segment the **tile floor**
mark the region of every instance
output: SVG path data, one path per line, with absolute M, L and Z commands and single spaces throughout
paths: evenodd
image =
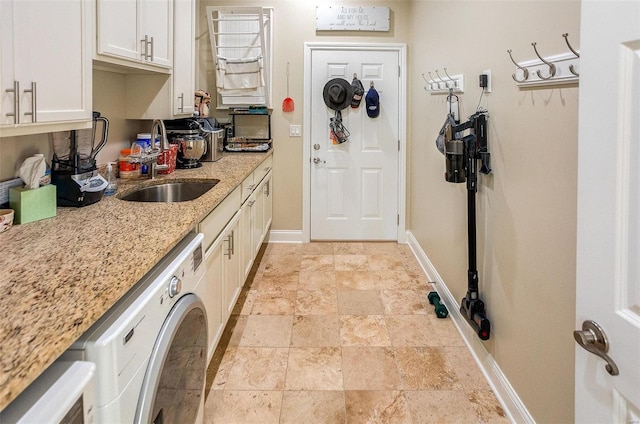
M 437 319 L 426 298 L 431 287 L 408 247 L 394 243 L 311 243 L 307 244 L 267 244 L 246 284 L 208 370 L 205 410 L 205 423 L 293 423 L 298 424 L 329 423 L 508 423 L 506 416 L 450 319 Z

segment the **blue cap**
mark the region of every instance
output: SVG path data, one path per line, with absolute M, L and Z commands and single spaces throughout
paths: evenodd
M 372 85 L 368 91 L 365 100 L 367 113 L 370 118 L 375 118 L 379 116 L 380 109 L 379 100 L 379 95 L 376 89 Z

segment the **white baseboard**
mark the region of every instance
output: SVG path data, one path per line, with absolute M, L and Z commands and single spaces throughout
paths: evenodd
M 468 324 L 459 309 L 459 300 L 454 297 L 437 271 L 411 232 L 407 230 L 407 242 L 429 280 L 435 283 L 434 285 L 442 301 L 449 311 L 449 315 L 475 359 L 510 420 L 515 423 L 536 424 L 534 420 L 500 368 L 471 327 Z
M 301 230 L 271 230 L 269 234 L 268 241 L 270 243 L 302 243 L 303 236 Z

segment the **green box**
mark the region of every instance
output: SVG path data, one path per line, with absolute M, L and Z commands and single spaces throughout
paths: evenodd
M 15 210 L 14 222 L 18 224 L 23 224 L 48 218 L 56 216 L 56 185 L 49 184 L 36 189 L 28 189 L 24 187 L 14 187 L 9 189 L 9 195 L 10 207 Z

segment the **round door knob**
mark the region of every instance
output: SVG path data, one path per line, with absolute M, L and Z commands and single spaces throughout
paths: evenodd
M 182 280 L 175 276 L 173 276 L 170 281 L 168 289 L 169 298 L 170 297 L 172 298 L 181 292 L 182 286 Z

